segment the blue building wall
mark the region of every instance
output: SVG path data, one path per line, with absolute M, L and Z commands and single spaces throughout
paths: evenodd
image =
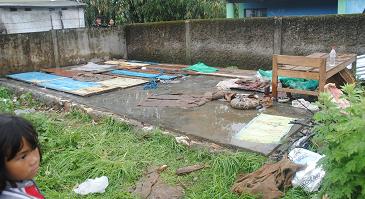
M 336 0 L 282 0 L 280 1 L 266 0 L 259 3 L 244 3 L 245 9 L 256 8 L 267 8 L 267 16 L 297 16 L 314 15 L 333 14 L 337 14 L 337 7 L 338 1 Z M 351 0 L 356 2 L 357 0 Z M 365 1 L 365 0 L 358 0 L 360 1 Z
M 361 13 L 362 13 L 365 7 L 365 0 L 347 0 L 346 3 L 346 14 Z

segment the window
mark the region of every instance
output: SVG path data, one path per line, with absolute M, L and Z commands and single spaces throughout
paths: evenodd
M 245 17 L 267 17 L 267 8 L 257 8 L 253 9 L 245 9 L 244 12 Z
M 17 8 L 10 8 L 10 11 L 13 12 L 17 11 Z
M 68 10 L 68 8 L 61 8 L 61 10 Z
M 23 10 L 28 11 L 32 11 L 32 9 L 30 8 L 26 8 Z

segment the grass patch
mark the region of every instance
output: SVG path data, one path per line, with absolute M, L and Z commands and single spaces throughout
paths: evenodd
M 171 184 L 182 184 L 186 186 L 185 198 L 197 199 L 212 198 L 254 198 L 253 196 L 247 195 L 238 196 L 232 193 L 230 189 L 238 173 L 245 172 L 251 172 L 261 167 L 266 161 L 265 157 L 250 152 L 231 152 L 213 153 L 200 149 L 192 149 L 176 143 L 175 139 L 158 131 L 147 133 L 141 132 L 124 123 L 118 122 L 110 118 L 106 118 L 96 123 L 86 114 L 75 109 L 68 113 L 42 112 L 25 115 L 35 126 L 38 131 L 43 153 L 41 169 L 35 180 L 47 198 L 134 198 L 128 191 L 140 178 L 147 166 L 168 164 L 168 169 L 162 173 L 163 180 Z M 109 178 L 109 185 L 105 193 L 89 195 L 84 197 L 77 195 L 72 191 L 75 186 L 88 178 L 95 178 L 104 175 Z M 198 163 L 206 164 L 210 167 L 184 176 L 175 176 L 175 170 L 180 167 L 192 165 Z M 307 194 L 301 190 L 291 189 L 285 198 L 308 198 Z M 0 99 L 7 94 L 0 89 Z M 7 107 L 0 106 L 0 110 L 4 111 Z M 17 108 L 16 104 L 12 109 Z

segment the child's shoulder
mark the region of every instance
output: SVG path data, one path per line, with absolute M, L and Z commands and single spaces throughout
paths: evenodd
M 44 197 L 40 192 L 38 188 L 33 180 L 26 180 L 28 181 L 17 182 L 15 187 L 9 185 L 4 189 L 0 195 L 0 199 L 44 199 Z

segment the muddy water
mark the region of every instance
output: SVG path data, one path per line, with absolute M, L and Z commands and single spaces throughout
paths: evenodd
M 86 98 L 82 98 L 82 102 L 95 106 L 107 109 L 117 114 L 124 115 L 137 120 L 181 132 L 188 135 L 192 135 L 211 140 L 219 143 L 233 145 L 267 154 L 271 150 L 277 145 L 260 145 L 253 143 L 244 143 L 233 139 L 232 136 L 239 132 L 241 128 L 260 113 L 256 110 L 240 110 L 232 109 L 227 102 L 219 101 L 209 102 L 203 106 L 190 109 L 156 107 L 142 107 L 137 105 L 150 94 L 165 94 L 172 93 L 197 94 L 203 94 L 208 91 L 213 91 L 217 83 L 224 79 L 219 77 L 199 76 L 189 77 L 184 80 L 180 80 L 180 83 L 168 84 L 159 84 L 159 88 L 154 90 L 143 90 L 142 86 L 107 93 Z M 309 114 L 300 109 L 291 108 L 288 104 L 276 104 L 271 108 L 267 109 L 264 113 L 283 116 L 301 118 Z

